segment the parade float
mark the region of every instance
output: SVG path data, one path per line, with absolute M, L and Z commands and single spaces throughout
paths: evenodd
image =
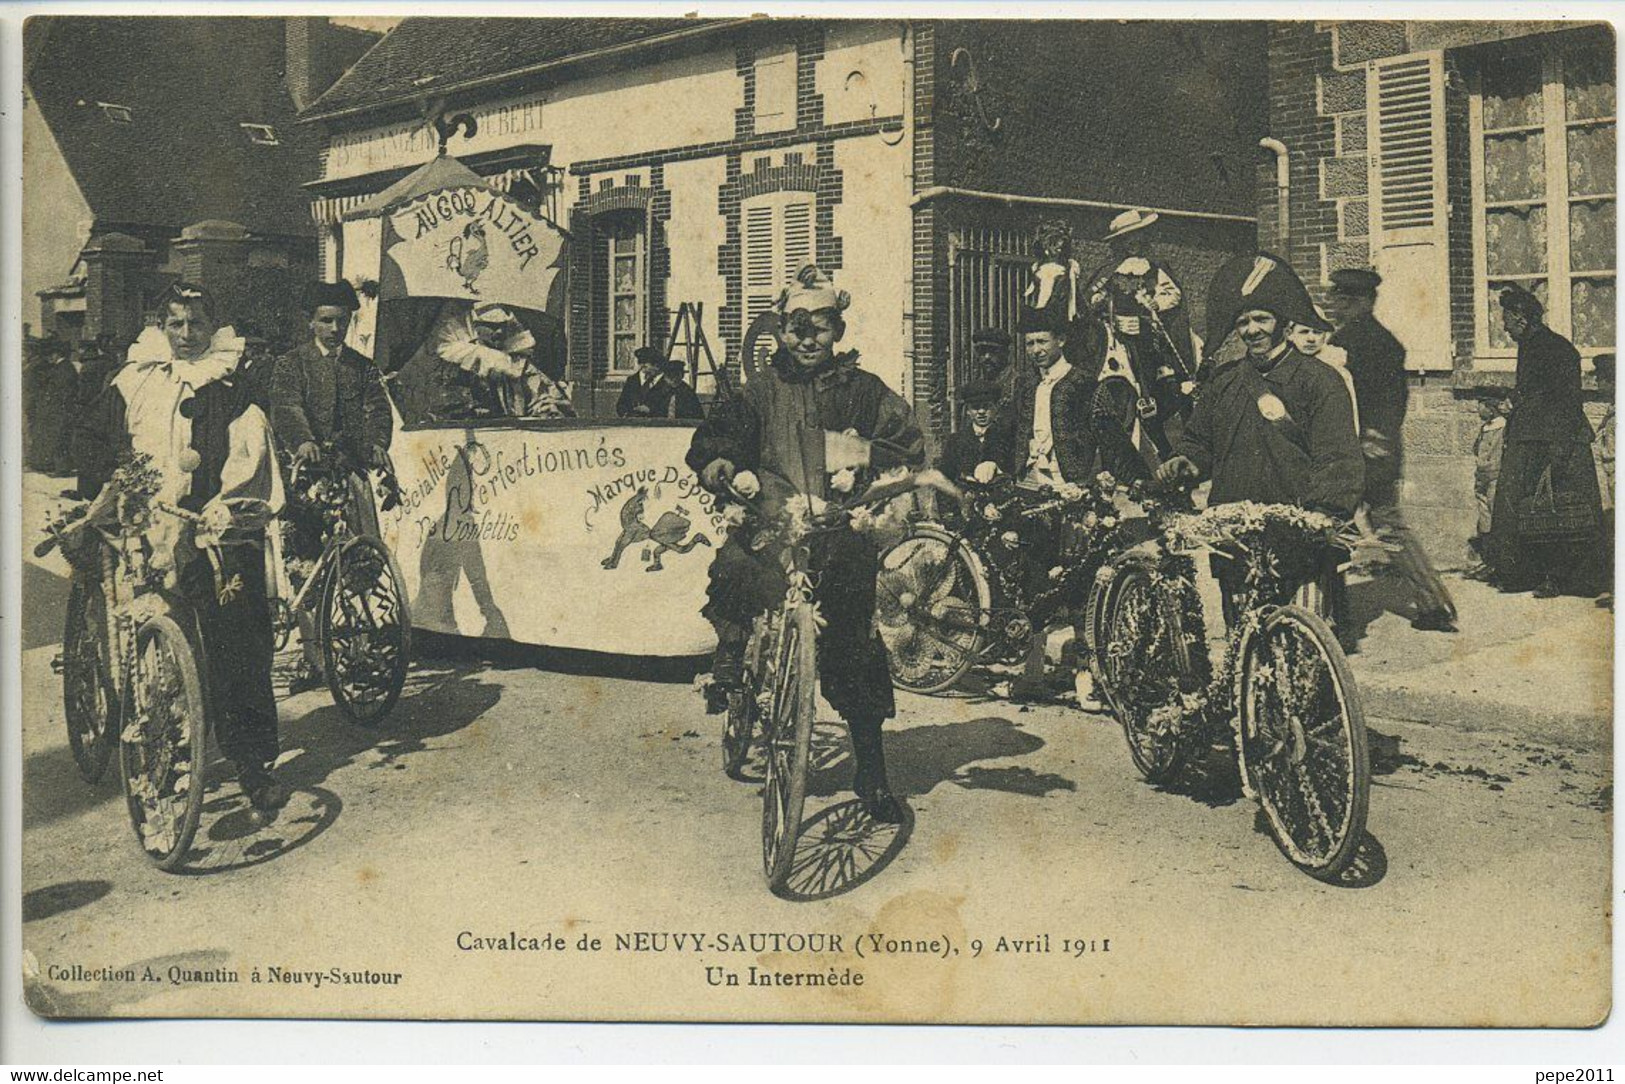
M 377 308 L 365 333 L 398 410 L 391 451 L 402 495 L 399 505 L 379 511 L 380 533 L 403 571 L 415 627 L 441 633 L 633 656 L 694 656 L 714 646 L 713 630 L 701 616 L 711 551 L 723 542 L 723 520 L 684 462 L 694 423 L 658 420 L 616 422 L 495 413 L 454 419 L 411 417 L 401 372 L 445 322 L 479 306 L 499 305 L 562 358 L 569 236 L 444 153 L 347 214 L 345 225 L 377 238 Z

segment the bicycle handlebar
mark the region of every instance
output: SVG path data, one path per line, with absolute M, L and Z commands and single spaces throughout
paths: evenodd
M 939 471 L 928 469 L 910 473 L 899 479 L 872 485 L 861 494 L 841 502 L 829 502 L 823 510 L 809 515 L 810 530 L 828 530 L 840 527 L 859 509 L 882 503 L 907 493 L 930 489 L 958 499 L 962 494 L 958 487 Z M 726 485 L 727 493 L 739 502 L 752 514 L 765 519 L 770 517 L 757 498 L 740 493 L 731 478 Z M 806 494 L 795 494 L 789 499 L 806 498 Z

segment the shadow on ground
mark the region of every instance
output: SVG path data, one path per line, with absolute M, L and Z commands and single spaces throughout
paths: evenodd
M 885 733 L 884 743 L 888 774 L 893 791 L 902 797 L 924 795 L 945 781 L 972 789 L 1000 790 L 1038 796 L 1056 790 L 1076 789 L 1071 781 L 1018 768 L 970 768 L 978 762 L 1027 755 L 1043 747 L 1043 740 L 1004 718 L 986 717 L 969 721 L 913 727 Z M 807 794 L 812 797 L 829 797 L 851 788 L 851 767 L 845 755 L 845 727 L 837 723 L 820 723 L 815 730 Z

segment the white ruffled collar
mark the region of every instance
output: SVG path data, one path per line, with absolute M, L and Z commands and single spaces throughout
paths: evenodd
M 145 328 L 128 351 L 127 364 L 137 372 L 162 367 L 179 381 L 194 389 L 201 388 L 230 376 L 240 367 L 246 346 L 245 340 L 239 336 L 231 326 L 216 330 L 206 351 L 201 357 L 191 361 L 176 361 L 167 338 L 158 327 Z

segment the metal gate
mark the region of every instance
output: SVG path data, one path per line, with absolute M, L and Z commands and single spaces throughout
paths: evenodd
M 974 378 L 972 336 L 976 331 L 988 328 L 1004 330 L 1019 347 L 1019 337 L 1016 333 L 1031 257 L 1031 231 L 993 228 L 957 228 L 949 234 L 950 287 L 947 400 L 952 427 L 957 428 L 962 385 Z

